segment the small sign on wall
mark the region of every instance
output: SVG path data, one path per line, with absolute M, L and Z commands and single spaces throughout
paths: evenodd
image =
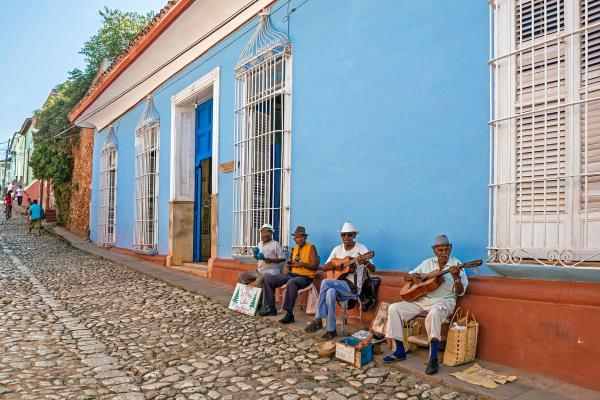
M 225 162 L 220 164 L 219 167 L 220 171 L 223 173 L 231 173 L 235 171 L 235 161 L 228 161 L 230 162 Z
M 253 316 L 255 315 L 261 295 L 262 289 L 238 283 L 235 288 L 230 302 L 229 309 Z

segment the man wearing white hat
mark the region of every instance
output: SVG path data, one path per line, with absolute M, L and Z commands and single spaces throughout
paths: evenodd
M 397 348 L 394 353 L 383 358 L 385 362 L 391 362 L 402 361 L 406 359 L 406 354 L 403 344 L 403 323 L 415 317 L 423 312 L 428 312 L 425 321 L 425 325 L 430 345 L 430 355 L 426 373 L 431 376 L 439 371 L 438 352 L 438 346 L 441 335 L 441 325 L 452 313 L 456 305 L 456 298 L 463 295 L 469 282 L 464 271 L 455 267 L 460 264 L 460 261 L 450 256 L 452 247 L 446 235 L 437 235 L 432 248 L 436 256 L 425 260 L 405 277 L 405 281 L 421 282 L 421 274 L 426 274 L 435 271 L 450 269 L 450 274 L 443 275 L 444 281 L 439 288 L 416 300 L 411 302 L 404 301 L 392 304 L 388 307 L 388 315 L 386 335 L 390 344 L 393 339 Z
M 346 301 L 352 298 L 356 298 L 360 292 L 365 276 L 365 268 L 368 268 L 371 272 L 375 272 L 375 265 L 366 260 L 364 263 L 356 265 L 356 273 L 346 275 L 345 279 L 324 279 L 321 284 L 316 314 L 314 319 L 304 330 L 310 334 L 323 328 L 322 321 L 323 317 L 327 319 L 326 328 L 326 332 L 322 337 L 328 340 L 334 338 L 337 334 L 336 330 L 335 307 L 337 301 Z M 333 249 L 323 268 L 333 267 L 332 260 L 348 257 L 356 258 L 369 252 L 366 246 L 355 241 L 358 231 L 351 222 L 345 222 L 340 232 L 342 243 Z
M 269 224 L 265 224 L 260 228 L 261 239 L 254 251 L 254 258 L 258 260 L 256 269 L 240 273 L 238 277 L 238 282 L 248 285 L 256 280 L 256 286 L 261 287 L 263 278 L 266 274 L 281 274 L 284 260 L 286 256 L 281 246 L 277 241 L 273 240 L 273 226 Z

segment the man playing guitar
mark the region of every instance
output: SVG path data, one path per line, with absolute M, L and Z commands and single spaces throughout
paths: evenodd
M 327 318 L 326 331 L 322 338 L 328 340 L 333 338 L 337 335 L 336 328 L 335 309 L 336 301 L 346 301 L 352 298 L 356 298 L 360 292 L 365 276 L 365 267 L 373 273 L 376 267 L 370 261 L 366 260 L 359 263 L 357 263 L 355 272 L 351 272 L 342 276 L 338 279 L 324 279 L 321 284 L 320 291 L 315 319 L 305 328 L 306 332 L 311 333 L 316 332 L 323 328 L 322 323 L 322 318 Z M 343 243 L 333 249 L 323 269 L 326 271 L 336 269 L 334 261 L 348 257 L 357 258 L 369 252 L 365 246 L 355 241 L 358 230 L 349 222 L 345 222 L 340 232 Z
M 448 269 L 450 273 L 442 276 L 443 282 L 437 289 L 411 302 L 404 301 L 392 304 L 388 307 L 388 315 L 386 336 L 390 345 L 394 339 L 397 348 L 394 353 L 383 358 L 385 362 L 391 362 L 402 361 L 406 359 L 406 354 L 403 344 L 403 323 L 426 311 L 425 325 L 430 345 L 430 355 L 426 373 L 431 376 L 439 371 L 438 352 L 438 346 L 441 335 L 441 325 L 454 311 L 457 296 L 462 296 L 467 288 L 468 282 L 465 272 L 457 267 L 461 262 L 450 256 L 452 247 L 446 235 L 440 235 L 435 238 L 435 242 L 432 247 L 436 257 L 425 260 L 405 277 L 405 281 L 411 281 L 415 284 L 419 284 L 423 279 L 423 275 L 436 271 Z

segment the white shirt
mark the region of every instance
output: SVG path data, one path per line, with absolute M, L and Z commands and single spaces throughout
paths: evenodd
M 366 246 L 360 243 L 356 242 L 353 248 L 349 250 L 345 250 L 343 243 L 335 247 L 332 251 L 326 262 L 327 263 L 336 258 L 341 259 L 348 256 L 354 258 L 369 252 Z M 364 281 L 365 275 L 364 271 L 366 267 L 362 264 L 358 264 L 356 267 L 356 271 L 357 293 L 360 293 L 360 290 Z M 354 282 L 354 274 L 347 274 L 345 278 L 351 282 Z
M 468 280 L 463 268 L 460 272 L 460 278 L 464 289 L 462 293 L 458 294 L 454 292 L 454 280 L 451 274 L 447 273 L 442 276 L 444 279 L 444 283 L 436 290 L 422 297 L 422 298 L 437 299 L 456 299 L 456 296 L 462 296 L 465 292 L 468 285 Z M 417 267 L 409 273 L 416 273 L 425 274 L 439 270 L 439 264 L 436 256 L 425 260 Z M 460 261 L 452 257 L 450 257 L 444 268 L 446 271 L 450 266 L 454 266 L 460 264 Z
M 23 197 L 23 192 L 25 191 L 21 188 L 20 188 L 16 190 L 16 193 L 17 197 Z
M 286 258 L 285 254 L 280 244 L 276 240 L 272 240 L 264 244 L 261 240 L 257 246 L 259 250 L 266 258 L 275 259 L 281 259 L 285 260 Z M 281 273 L 284 261 L 277 263 L 267 263 L 262 260 L 259 260 L 257 266 L 257 272 L 265 274 L 277 274 Z

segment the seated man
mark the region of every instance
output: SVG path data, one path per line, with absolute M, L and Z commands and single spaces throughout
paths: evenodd
M 287 263 L 289 272 L 284 274 L 268 275 L 264 277 L 262 282 L 263 292 L 263 307 L 256 315 L 263 316 L 276 315 L 277 311 L 275 307 L 275 289 L 287 284 L 287 288 L 282 308 L 286 311 L 286 314 L 279 322 L 283 324 L 288 324 L 294 322 L 294 308 L 298 294 L 298 291 L 307 287 L 312 283 L 319 265 L 319 260 L 316 249 L 314 246 L 306 241 L 307 235 L 304 227 L 298 226 L 293 234 L 294 240 L 298 246 L 293 248 L 289 259 Z
M 423 312 L 428 312 L 425 321 L 425 325 L 430 345 L 430 352 L 428 365 L 425 372 L 431 376 L 439 371 L 438 352 L 438 346 L 441 335 L 441 325 L 453 312 L 456 305 L 456 297 L 464 295 L 468 282 L 465 272 L 455 267 L 461 262 L 450 256 L 452 247 L 446 235 L 440 235 L 435 238 L 435 242 L 432 247 L 436 256 L 426 260 L 408 274 L 405 280 L 419 283 L 421 274 L 425 274 L 439 270 L 450 269 L 450 274 L 443 275 L 444 283 L 436 290 L 412 302 L 403 301 L 389 305 L 386 337 L 391 348 L 392 339 L 396 342 L 396 349 L 394 353 L 383 358 L 385 362 L 393 362 L 405 360 L 406 354 L 403 344 L 403 324 Z
M 261 240 L 256 247 L 254 254 L 254 258 L 258 260 L 256 269 L 240 273 L 238 277 L 238 282 L 248 285 L 256 281 L 256 286 L 261 287 L 264 276 L 271 274 L 281 274 L 283 263 L 285 260 L 285 255 L 281 246 L 277 241 L 273 240 L 273 227 L 269 224 L 265 224 L 260 228 Z
M 356 266 L 356 272 L 351 274 L 347 274 L 344 279 L 326 279 L 322 280 L 315 319 L 305 328 L 305 332 L 312 333 L 322 329 L 322 318 L 327 318 L 326 332 L 322 337 L 327 340 L 334 338 L 337 334 L 336 329 L 335 309 L 336 301 L 346 301 L 352 298 L 356 298 L 360 292 L 365 276 L 365 267 L 374 272 L 376 267 L 368 261 Z M 355 241 L 358 231 L 351 222 L 345 222 L 340 232 L 343 243 L 333 249 L 323 269 L 332 269 L 336 267 L 331 263 L 333 259 L 341 259 L 348 256 L 354 258 L 369 252 L 365 246 Z

